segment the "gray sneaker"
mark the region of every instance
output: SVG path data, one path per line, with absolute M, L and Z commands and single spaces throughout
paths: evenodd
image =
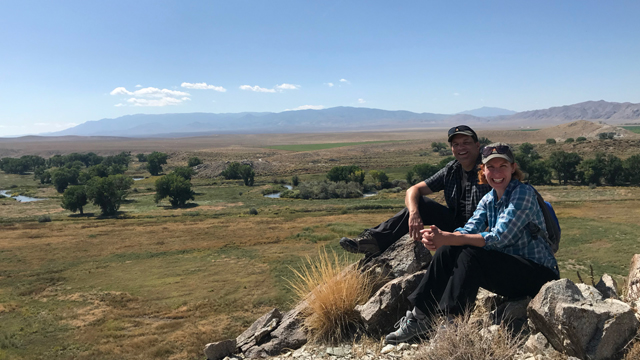
M 359 236 L 353 239 L 344 237 L 339 241 L 340 246 L 345 250 L 352 253 L 363 253 L 368 256 L 373 255 L 380 253 L 380 249 L 376 240 L 372 235 L 371 231 L 367 229 L 362 232 Z
M 397 330 L 389 334 L 385 338 L 385 344 L 393 344 L 393 345 L 414 340 L 418 340 L 427 337 L 431 327 L 429 325 L 426 321 L 416 319 L 411 311 L 407 311 L 406 316 L 400 319 L 394 326 Z

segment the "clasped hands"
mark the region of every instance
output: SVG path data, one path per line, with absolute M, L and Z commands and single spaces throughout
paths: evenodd
M 430 251 L 435 251 L 441 246 L 446 244 L 446 237 L 449 233 L 441 231 L 436 225 L 432 225 L 427 228 L 420 230 L 422 244 Z

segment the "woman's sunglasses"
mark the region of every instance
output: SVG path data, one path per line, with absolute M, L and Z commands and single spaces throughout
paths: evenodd
M 503 155 L 508 154 L 510 155 L 511 151 L 509 146 L 501 145 L 497 146 L 485 146 L 482 151 L 482 155 L 483 157 L 487 157 L 493 154 L 499 154 Z

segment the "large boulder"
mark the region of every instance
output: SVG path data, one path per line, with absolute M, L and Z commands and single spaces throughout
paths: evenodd
M 406 275 L 388 282 L 373 295 L 365 304 L 356 306 L 356 310 L 360 315 L 368 332 L 375 334 L 383 334 L 388 332 L 393 329 L 393 325 L 402 317 L 411 306 L 408 297 L 418 286 L 427 270 L 423 270 L 416 273 Z
M 285 349 L 297 349 L 307 343 L 307 337 L 304 331 L 303 324 L 303 319 L 301 314 L 307 306 L 305 301 L 299 303 L 296 307 L 283 315 L 279 323 L 275 329 L 269 333 L 262 335 L 262 342 L 242 352 L 248 358 L 263 358 L 280 354 Z
M 630 303 L 635 301 L 640 300 L 640 254 L 635 254 L 632 259 L 628 278 L 627 283 L 627 296 L 626 300 Z
M 555 349 L 565 354 L 583 359 L 600 360 L 610 359 L 620 352 L 628 342 L 636 334 L 639 324 L 632 309 L 626 304 L 618 300 L 612 299 L 599 300 L 595 298 L 586 298 L 575 284 L 567 279 L 561 279 L 544 285 L 538 294 L 530 303 L 528 309 L 529 318 L 537 330 L 541 332 Z
M 219 360 L 231 355 L 236 352 L 236 339 L 231 339 L 218 342 L 214 343 L 210 343 L 205 346 L 204 353 L 208 360 Z
M 427 267 L 431 261 L 432 257 L 431 253 L 426 249 L 422 243 L 414 241 L 409 235 L 405 235 L 394 243 L 380 255 L 372 258 L 365 258 L 360 262 L 359 267 L 363 271 L 370 271 L 374 270 L 383 276 L 394 278 L 398 278 L 408 274 L 412 274 Z
M 257 320 L 246 330 L 236 338 L 237 347 L 241 352 L 245 352 L 250 348 L 258 344 L 262 343 L 266 336 L 270 334 L 275 329 L 282 318 L 280 311 L 276 307 L 274 309 L 265 314 Z

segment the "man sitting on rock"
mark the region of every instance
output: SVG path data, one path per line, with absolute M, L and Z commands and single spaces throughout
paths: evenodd
M 451 231 L 466 224 L 467 220 L 472 216 L 479 202 L 486 193 L 492 189 L 488 184 L 478 184 L 477 167 L 481 160 L 480 153 L 480 146 L 477 135 L 474 130 L 464 124 L 449 129 L 448 138 L 455 160 L 449 163 L 434 175 L 408 189 L 406 193 L 405 202 L 407 207 L 386 221 L 373 228 L 366 230 L 354 239 L 343 237 L 340 241 L 340 245 L 347 251 L 354 253 L 363 253 L 368 256 L 376 256 L 382 252 L 407 233 L 416 241 L 420 241 L 421 237 L 420 230 L 424 229 L 424 225 L 435 225 L 442 230 Z M 447 206 L 442 205 L 435 201 L 424 196 L 443 190 Z

